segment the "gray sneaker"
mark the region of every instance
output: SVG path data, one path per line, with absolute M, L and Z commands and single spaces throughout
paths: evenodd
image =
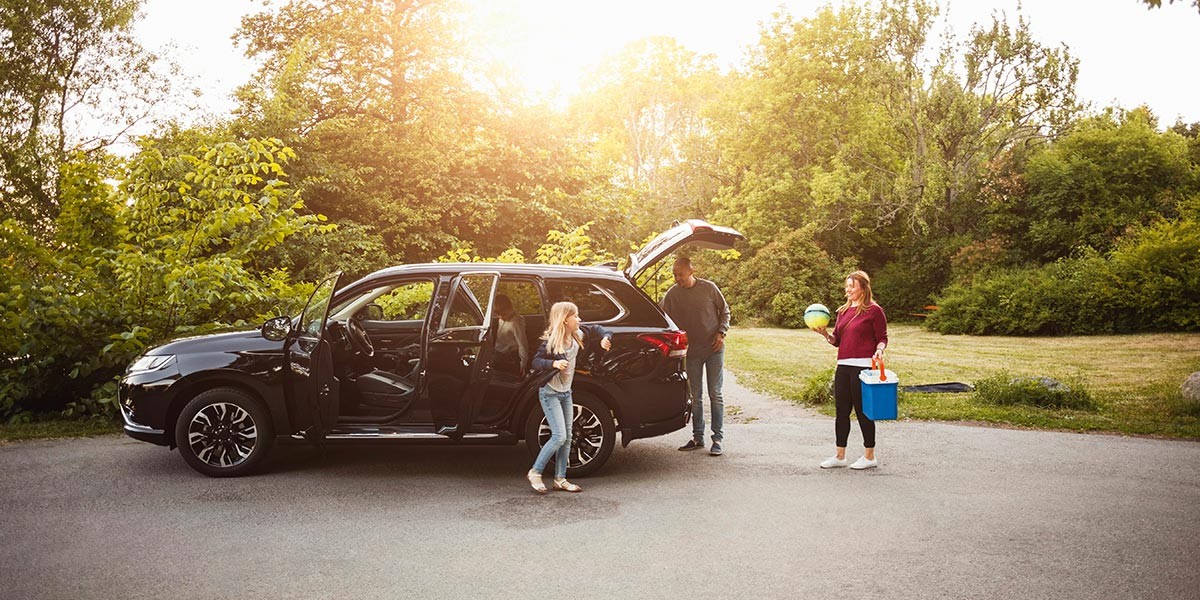
M 720 441 L 714 441 L 710 449 L 709 454 L 712 456 L 719 456 L 723 454 L 723 450 Z
M 678 448 L 678 450 L 683 451 L 690 451 L 694 450 L 703 449 L 704 447 L 703 441 L 698 441 L 694 440 L 689 440 L 686 444 Z

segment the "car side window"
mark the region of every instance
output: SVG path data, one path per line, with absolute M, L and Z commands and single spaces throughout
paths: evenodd
M 428 312 L 433 293 L 433 282 L 426 280 L 399 283 L 391 290 L 377 297 L 373 302 L 382 308 L 383 316 L 382 320 L 389 321 L 401 321 L 424 320 Z
M 546 287 L 551 302 L 568 301 L 575 303 L 579 308 L 581 322 L 604 322 L 615 318 L 621 314 L 621 308 L 612 301 L 603 291 L 593 284 L 574 282 L 548 282 Z
M 483 319 L 490 309 L 488 304 L 491 299 L 492 286 L 495 280 L 493 275 L 487 274 L 468 274 L 462 276 L 445 321 L 444 329 L 452 329 L 462 327 L 479 327 L 483 325 Z
M 506 296 L 512 304 L 517 313 L 524 316 L 543 315 L 547 312 L 543 307 L 536 285 L 531 281 L 507 279 L 500 282 L 497 289 L 497 297 Z

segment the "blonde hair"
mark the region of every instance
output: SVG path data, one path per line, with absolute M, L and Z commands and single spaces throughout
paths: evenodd
M 866 311 L 874 303 L 869 275 L 864 271 L 858 270 L 847 275 L 846 279 L 853 279 L 858 282 L 860 287 L 863 291 L 863 297 L 858 307 L 856 307 L 856 315 L 859 315 Z M 840 314 L 851 306 L 851 302 L 848 298 L 846 302 L 835 311 Z
M 572 302 L 562 301 L 552 305 L 547 322 L 547 328 L 541 338 L 547 342 L 547 349 L 556 354 L 563 354 L 569 349 L 572 339 L 577 343 L 582 344 L 581 332 L 577 329 L 573 335 L 567 330 L 566 319 L 570 316 L 579 314 L 578 307 Z

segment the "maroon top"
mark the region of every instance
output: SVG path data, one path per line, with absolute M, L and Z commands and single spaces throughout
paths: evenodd
M 878 342 L 888 342 L 886 317 L 883 310 L 878 304 L 872 303 L 867 310 L 859 315 L 856 307 L 849 307 L 843 312 L 838 314 L 833 331 L 833 344 L 838 347 L 837 359 L 872 358 Z

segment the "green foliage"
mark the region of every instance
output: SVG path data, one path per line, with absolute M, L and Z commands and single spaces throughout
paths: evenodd
M 834 376 L 836 369 L 831 367 L 809 376 L 804 381 L 799 391 L 798 399 L 805 404 L 815 406 L 832 404 L 834 400 L 833 389 Z
M 399 320 L 421 320 L 427 316 L 426 312 L 433 294 L 433 282 L 417 282 L 401 286 L 375 299 L 374 303 L 380 306 L 383 311 L 384 320 L 394 321 Z
M 1194 290 L 1200 289 L 1200 221 L 1163 221 L 1131 231 L 1106 257 L 1092 253 L 1039 267 L 1002 269 L 977 277 L 969 283 L 949 285 L 938 300 L 939 310 L 925 321 L 929 328 L 944 333 L 995 334 L 1010 335 L 1088 333 L 1114 333 L 1144 331 L 1200 331 L 1200 298 Z
M 613 255 L 605 251 L 595 248 L 588 231 L 593 223 L 588 222 L 570 231 L 551 230 L 547 235 L 546 242 L 539 247 L 536 253 L 536 262 L 544 264 L 585 265 L 593 265 L 616 260 Z
M 1146 4 L 1148 8 L 1161 8 L 1162 4 L 1162 0 L 1140 0 Z M 1200 12 L 1200 0 L 1192 0 L 1192 5 Z M 1169 4 L 1174 4 L 1177 0 L 1167 0 Z M 1182 5 L 1187 0 L 1180 0 Z
M 88 160 L 101 161 L 107 147 L 120 140 L 131 125 L 145 118 L 153 105 L 167 96 L 171 80 L 155 72 L 156 57 L 144 50 L 134 37 L 133 26 L 141 0 L 74 0 L 70 2 L 35 0 L 5 0 L 0 5 L 0 222 L 12 217 L 38 239 L 47 242 L 55 232 L 54 222 L 64 205 L 66 166 L 79 153 L 86 153 Z M 88 126 L 86 131 L 78 131 L 81 122 Z
M 608 172 L 592 161 L 585 140 L 548 107 L 523 105 L 484 89 L 492 76 L 480 71 L 487 61 L 477 60 L 463 26 L 462 3 L 441 1 L 408 3 L 355 0 L 333 3 L 310 0 L 293 0 L 246 17 L 237 36 L 263 65 L 259 74 L 239 91 L 238 117 L 233 128 L 242 136 L 281 138 L 303 157 L 291 168 L 307 206 L 339 223 L 369 227 L 390 262 L 427 262 L 464 242 L 491 256 L 513 246 L 529 251 L 549 230 L 579 222 L 575 214 L 621 223 L 615 206 L 626 198 L 606 184 Z M 292 262 L 302 265 L 319 257 L 312 249 L 297 246 Z
M 1200 171 L 1190 160 L 1187 140 L 1173 131 L 1158 132 L 1152 115 L 1144 108 L 1115 115 L 1110 112 L 1080 122 L 1068 135 L 1032 153 L 1023 169 L 1022 180 L 1023 194 L 1002 207 L 995 218 L 1008 238 L 1022 241 L 1013 248 L 1018 256 L 1027 260 L 1045 261 L 1065 257 L 1080 248 L 1091 248 L 1103 253 L 1108 251 L 1129 225 L 1150 223 L 1156 219 L 1177 217 L 1180 200 L 1200 190 Z
M 1013 376 L 1005 370 L 981 379 L 975 382 L 974 399 L 984 403 L 1003 406 L 1014 405 L 1024 405 L 1045 408 L 1087 410 L 1093 410 L 1097 407 L 1095 400 L 1080 378 L 1076 377 L 1063 381 L 1056 381 L 1045 377 Z
M 734 314 L 755 315 L 765 322 L 790 327 L 803 327 L 803 312 L 808 305 L 819 302 L 831 307 L 836 307 L 845 274 L 854 270 L 852 261 L 839 262 L 834 260 L 814 243 L 810 229 L 792 232 L 766 245 L 753 256 L 739 265 L 725 289 L 731 290 L 727 297 Z
M 64 165 L 63 205 L 55 224 L 55 245 L 50 252 L 21 224 L 9 219 L 0 231 L 0 309 L 0 414 L 66 409 L 68 415 L 113 415 L 114 376 L 148 345 L 181 332 L 207 330 L 222 324 L 244 324 L 295 310 L 312 286 L 293 285 L 285 270 L 255 270 L 250 265 L 264 252 L 295 234 L 329 230 L 316 215 L 302 215 L 303 205 L 285 180 L 283 166 L 295 154 L 276 140 L 250 140 L 198 148 L 194 153 L 163 153 L 151 141 L 117 174 L 85 161 Z M 106 175 L 121 179 L 117 189 L 105 183 Z

